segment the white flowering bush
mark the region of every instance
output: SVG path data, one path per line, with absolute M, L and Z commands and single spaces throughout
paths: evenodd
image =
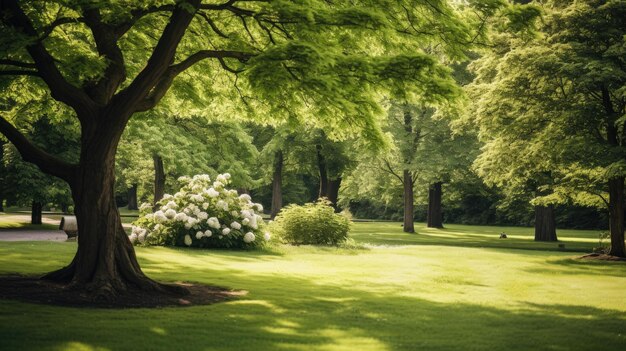
M 163 245 L 186 246 L 209 248 L 249 248 L 257 246 L 262 242 L 270 240 L 270 234 L 263 231 L 264 223 L 260 215 L 263 210 L 262 204 L 252 203 L 250 196 L 246 194 L 239 195 L 237 191 L 226 187 L 229 183 L 230 174 L 226 173 L 217 176 L 213 183 L 208 175 L 197 175 L 192 178 L 183 176 L 179 180 L 183 186 L 178 192 L 173 195 L 166 194 L 154 209 L 148 204 L 143 204 L 140 208 L 142 215 L 134 224 L 129 239 L 134 243 L 148 245 Z

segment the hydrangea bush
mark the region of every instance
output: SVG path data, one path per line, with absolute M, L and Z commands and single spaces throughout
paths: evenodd
M 197 175 L 192 178 L 188 177 L 178 178 L 183 187 L 173 195 L 166 194 L 157 204 L 154 210 L 150 204 L 144 203 L 140 208 L 142 216 L 134 223 L 130 239 L 133 243 L 149 245 L 163 245 L 186 246 L 209 248 L 250 248 L 270 239 L 270 234 L 263 231 L 264 223 L 259 213 L 263 211 L 262 205 L 252 202 L 250 196 L 246 194 L 239 195 L 237 191 L 226 187 L 229 183 L 230 174 L 226 173 L 217 176 L 214 182 L 206 175 Z
M 296 205 L 290 205 L 281 210 L 281 211 L 272 224 L 272 232 L 279 236 L 286 243 L 297 245 L 307 244 L 322 245 L 339 245 L 347 241 L 350 228 L 350 221 L 348 217 L 342 214 L 336 214 L 329 201 L 321 199 L 315 203 L 308 203 L 302 206 Z

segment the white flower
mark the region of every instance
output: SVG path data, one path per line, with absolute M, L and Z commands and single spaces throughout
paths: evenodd
M 262 205 L 263 204 L 258 203 L 256 204 L 255 205 L 255 206 L 258 212 L 263 212 L 263 208 L 264 209 Z
M 154 213 L 154 218 L 157 223 L 159 223 L 167 221 L 167 217 L 165 215 L 163 211 L 160 210 Z
M 138 239 L 138 235 L 136 233 L 132 233 L 129 237 L 130 242 L 134 244 L 137 240 Z
M 214 198 L 219 196 L 219 192 L 217 191 L 213 188 L 209 188 L 207 192 L 207 195 L 212 198 Z
M 216 181 L 220 182 L 221 183 L 227 183 L 227 177 L 226 179 L 225 175 L 221 174 L 216 177 Z
M 222 229 L 222 234 L 224 235 L 228 235 L 231 231 L 231 229 L 229 228 L 226 228 Z
M 246 194 L 241 194 L 239 197 L 240 200 L 248 202 L 252 200 L 251 199 L 250 195 Z
M 188 219 L 186 214 L 182 212 L 181 213 L 177 213 L 175 217 L 173 218 L 177 221 L 184 222 Z
M 241 224 L 235 221 L 236 222 L 232 222 L 230 226 L 232 226 L 230 227 L 237 230 L 241 229 Z
M 220 227 L 220 224 L 218 219 L 216 217 L 212 217 L 208 219 L 207 223 L 209 226 L 210 227 L 217 229 L 221 228 Z
M 203 209 L 206 210 L 208 209 L 209 205 L 208 203 L 203 203 L 202 206 Z
M 138 241 L 141 243 L 143 243 L 144 242 L 146 237 L 145 232 L 144 233 L 140 233 L 137 237 Z
M 255 235 L 251 232 L 247 232 L 244 236 L 243 240 L 244 240 L 245 243 L 250 243 L 254 241 L 255 239 Z
M 206 220 L 208 218 L 208 214 L 205 212 L 202 212 L 198 213 L 198 219 L 201 220 Z
M 250 211 L 248 210 L 241 210 L 241 213 L 242 217 L 246 218 L 250 218 L 252 215 Z
M 238 211 L 231 211 L 231 215 L 236 217 L 236 216 L 240 215 L 236 212 Z
M 221 175 L 226 179 L 230 179 L 231 178 L 231 174 L 229 173 L 225 173 Z
M 211 237 L 213 233 L 209 230 L 207 230 L 204 232 L 204 236 L 209 237 Z
M 228 211 L 228 205 L 225 201 L 221 200 L 219 200 L 218 202 L 217 200 L 216 206 L 218 209 L 222 209 L 224 211 Z
M 186 176 L 182 176 L 177 179 L 180 182 L 188 182 L 192 179 L 190 177 Z
M 185 235 L 184 239 L 184 243 L 186 246 L 190 246 L 192 243 L 192 239 L 190 235 Z
M 213 187 L 216 188 L 222 188 L 223 186 L 222 182 L 217 181 L 213 183 Z
M 194 195 L 190 197 L 192 198 L 191 199 L 196 202 L 204 202 L 205 199 L 204 198 L 202 195 Z
M 262 217 L 258 215 L 255 215 L 250 218 L 250 222 L 249 226 L 253 228 L 253 229 L 257 229 L 259 221 L 262 221 Z
M 163 201 L 167 201 L 173 198 L 173 196 L 169 194 L 164 194 L 162 198 Z
M 143 202 L 139 208 L 140 211 L 146 211 L 151 210 L 153 206 L 149 203 L 145 202 L 144 203 Z
M 245 218 L 242 220 L 242 224 L 244 225 L 248 225 L 250 223 L 250 219 L 249 218 Z
M 200 192 L 202 190 L 202 186 L 200 185 L 195 185 L 192 187 L 192 191 L 196 193 Z
M 271 234 L 269 232 L 265 232 L 263 236 L 263 237 L 265 241 L 269 241 L 271 238 Z
M 204 235 L 205 234 L 201 231 L 198 231 L 196 234 L 196 239 L 200 240 Z
M 167 208 L 176 209 L 178 208 L 178 206 L 174 201 L 170 201 L 165 205 Z
M 164 214 L 169 219 L 173 219 L 176 215 L 176 211 L 172 209 L 168 209 Z

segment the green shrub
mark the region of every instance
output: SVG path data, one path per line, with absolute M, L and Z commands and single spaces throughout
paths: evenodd
M 285 207 L 276 218 L 272 226 L 273 233 L 279 236 L 284 242 L 297 245 L 306 244 L 335 245 L 339 245 L 347 240 L 350 227 L 350 222 L 348 218 L 340 214 L 336 214 L 333 208 L 327 200 L 321 200 L 315 203 L 309 203 L 302 206 L 292 205 Z

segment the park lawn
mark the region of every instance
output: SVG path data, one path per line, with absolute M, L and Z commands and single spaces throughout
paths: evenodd
M 58 224 L 44 223 L 40 225 L 36 225 L 30 224 L 30 214 L 19 213 L 6 213 L 0 212 L 0 230 L 9 230 L 13 231 L 18 230 L 58 230 Z M 54 218 L 50 216 L 45 215 L 42 217 L 50 218 Z
M 0 300 L 0 349 L 15 350 L 430 350 L 620 350 L 626 349 L 626 265 L 618 263 L 579 261 L 576 253 L 555 251 L 485 248 L 492 234 L 503 230 L 523 237 L 524 229 L 454 226 L 444 230 L 431 231 L 418 227 L 419 234 L 402 234 L 400 226 L 393 223 L 358 223 L 354 225 L 355 241 L 372 243 L 363 248 L 351 249 L 282 246 L 271 251 L 232 251 L 153 247 L 136 249 L 145 273 L 158 280 L 202 282 L 247 291 L 247 295 L 237 300 L 213 305 L 177 308 L 112 310 L 56 307 Z M 40 273 L 68 264 L 74 253 L 76 243 L 46 242 L 0 242 L 0 272 Z M 573 232 L 570 236 L 572 242 L 592 234 Z M 451 235 L 457 235 L 461 244 L 450 245 Z M 524 238 L 519 238 L 521 247 L 530 248 Z

